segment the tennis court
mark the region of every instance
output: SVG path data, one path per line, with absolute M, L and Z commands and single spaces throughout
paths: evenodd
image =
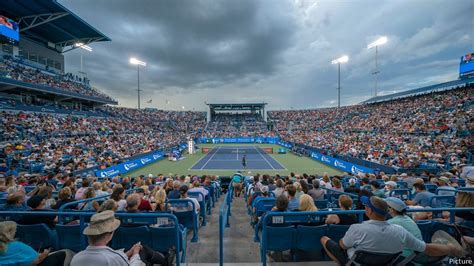
M 242 162 L 242 157 L 246 155 L 247 167 L 244 169 L 261 170 L 285 170 L 284 166 L 268 154 L 266 151 L 259 147 L 255 146 L 238 147 L 234 146 L 229 147 L 221 146 L 217 146 L 211 150 L 202 158 L 189 169 L 192 170 L 219 170 L 224 169 L 241 170 L 243 169 Z

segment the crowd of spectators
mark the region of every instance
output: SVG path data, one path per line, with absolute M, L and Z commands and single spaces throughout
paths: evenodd
M 170 148 L 186 142 L 187 138 L 193 138 L 197 136 L 200 126 L 205 123 L 205 112 L 180 112 L 152 110 L 141 110 L 122 108 L 108 108 L 103 111 L 111 115 L 105 118 L 93 117 L 66 116 L 43 114 L 2 112 L 0 119 L 2 123 L 0 130 L 3 140 L 0 153 L 0 166 L 7 169 L 4 173 L 17 175 L 24 171 L 29 170 L 32 164 L 41 164 L 43 169 L 46 173 L 59 174 L 67 174 L 75 171 L 97 166 L 104 168 L 122 161 L 133 156 L 151 151 Z
M 299 175 L 292 173 L 288 176 L 281 176 L 257 175 L 244 178 L 239 174 L 233 177 L 234 182 L 247 183 L 246 189 L 247 203 L 251 210 L 253 224 L 261 229 L 263 218 L 268 212 L 311 212 L 336 210 L 340 211 L 365 210 L 362 224 L 357 215 L 344 213 L 325 215 L 320 219 L 305 225 L 317 226 L 327 224 L 343 225 L 348 226 L 348 230 L 343 239 L 343 244 L 336 242 L 325 236 L 321 238 L 321 242 L 329 257 L 340 264 L 345 265 L 359 245 L 364 247 L 364 251 L 377 253 L 394 254 L 403 251 L 403 256 L 410 256 L 414 251 L 423 252 L 429 256 L 437 256 L 448 255 L 461 257 L 467 254 L 461 250 L 454 251 L 454 246 L 439 253 L 431 253 L 431 247 L 414 247 L 406 237 L 399 241 L 398 236 L 407 234 L 419 240 L 418 244 L 424 245 L 422 235 L 416 222 L 437 221 L 443 223 L 449 222 L 449 212 L 441 212 L 429 211 L 433 208 L 448 207 L 472 207 L 474 203 L 474 193 L 465 189 L 474 188 L 474 176 L 472 166 L 460 166 L 450 171 L 436 175 L 426 173 L 420 174 L 407 173 L 394 175 L 388 175 L 381 173 L 377 175 L 360 173 L 355 175 L 345 173 L 339 176 L 330 176 L 326 173 L 321 176 L 303 174 Z M 471 228 L 471 235 L 474 221 L 474 211 L 455 212 L 455 221 L 461 228 Z M 386 229 L 390 232 L 384 238 L 393 240 L 399 244 L 385 245 L 382 238 L 385 234 L 376 228 L 379 226 L 389 226 L 395 224 L 401 227 Z M 274 199 L 274 205 L 272 209 L 258 210 L 259 202 L 264 199 Z M 284 255 L 281 251 L 268 254 L 276 261 L 285 261 Z M 453 201 L 447 202 L 436 201 L 438 196 L 451 196 Z M 407 193 L 403 195 L 389 192 L 394 189 L 404 189 Z M 235 192 L 237 197 L 240 185 L 234 184 Z M 469 243 L 474 246 L 474 238 L 468 238 Z M 288 256 L 295 255 L 296 250 L 291 250 Z M 376 236 L 366 230 L 375 230 Z M 324 206 L 316 206 L 319 202 L 323 202 Z M 421 210 L 418 212 L 406 212 L 409 210 Z M 375 226 L 373 220 L 381 222 Z M 286 222 L 284 226 L 290 226 L 291 222 Z M 375 246 L 372 241 L 377 241 Z
M 260 137 L 275 136 L 274 132 L 267 129 L 267 124 L 260 115 L 256 114 L 246 113 L 219 113 L 213 115 L 210 122 L 207 125 L 202 135 L 204 137 L 252 137 Z
M 198 191 L 203 193 L 206 197 L 221 188 L 215 176 L 167 176 L 150 174 L 148 177 L 142 176 L 135 177 L 119 176 L 99 182 L 97 178 L 89 176 L 85 178 L 71 175 L 52 176 L 45 178 L 39 178 L 35 176 L 17 178 L 11 177 L 0 177 L 0 195 L 6 194 L 5 203 L 0 204 L 0 211 L 42 211 L 54 213 L 61 208 L 69 210 L 95 212 L 99 213 L 91 218 L 91 227 L 95 224 L 98 217 L 106 215 L 113 217 L 115 212 L 124 213 L 157 212 L 185 212 L 195 209 L 198 214 L 200 210 L 200 203 L 194 198 L 188 197 L 188 191 Z M 24 225 L 43 224 L 53 230 L 59 221 L 58 217 L 54 215 L 37 215 L 33 217 L 26 215 L 12 215 L 7 218 L 8 222 L 0 222 L 0 263 L 9 262 L 24 263 L 24 265 L 64 265 L 56 261 L 65 261 L 64 257 L 50 256 L 49 249 L 40 250 L 36 252 L 22 242 L 14 241 L 15 232 L 10 238 L 5 236 L 4 226 L 12 226 L 11 230 L 16 229 L 16 224 Z M 165 255 L 161 256 L 157 253 L 152 256 L 144 256 L 140 251 L 140 259 L 147 263 L 165 265 L 172 265 L 173 257 L 176 251 L 176 247 L 172 247 Z M 84 260 L 89 261 L 93 256 L 88 249 L 76 255 L 68 250 L 55 251 L 66 254 L 69 262 L 73 258 L 72 265 L 83 265 Z M 172 206 L 167 203 L 168 199 L 188 199 L 192 201 L 187 205 Z M 116 229 L 120 224 L 126 227 L 140 226 L 125 219 L 116 221 L 117 226 L 110 232 Z M 21 257 L 16 252 L 15 245 L 20 245 L 28 255 Z M 62 223 L 70 225 L 79 224 L 74 218 Z M 88 232 L 89 226 L 83 233 L 89 236 L 95 234 Z M 141 248 L 153 253 L 153 251 L 137 243 Z M 94 259 L 94 263 L 104 258 L 102 255 Z M 117 265 L 123 265 L 123 261 L 119 256 Z M 103 230 L 105 225 L 101 225 L 97 230 Z M 89 245 L 95 246 L 89 237 Z M 127 262 L 132 256 L 124 257 Z M 104 232 L 94 235 L 102 235 Z M 149 225 L 158 227 L 160 225 Z
M 81 79 L 69 73 L 67 74 L 61 75 L 48 72 L 21 64 L 19 61 L 11 58 L 5 58 L 0 63 L 0 75 L 7 78 L 25 82 L 40 85 L 44 85 L 56 89 L 76 93 L 81 95 L 95 97 L 110 101 L 114 101 L 111 97 L 91 87 L 89 81 L 86 79 Z
M 268 114 L 270 119 L 275 121 L 278 134 L 284 140 L 317 148 L 328 154 L 346 155 L 397 168 L 418 168 L 424 165 L 444 168 L 448 166 L 469 162 L 472 152 L 472 117 L 472 108 L 474 101 L 473 86 L 468 86 L 446 91 L 436 92 L 378 103 L 356 105 L 339 108 L 316 109 L 312 110 L 270 111 Z

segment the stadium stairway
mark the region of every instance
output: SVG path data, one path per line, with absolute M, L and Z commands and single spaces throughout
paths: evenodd
M 249 223 L 249 217 L 244 199 L 242 198 L 234 198 L 232 205 L 232 215 L 230 218 L 230 228 L 227 228 L 224 235 L 224 265 L 235 266 L 256 266 L 261 264 L 259 248 L 259 244 L 253 241 L 254 230 Z M 186 265 L 192 266 L 219 265 L 219 216 L 217 211 L 215 211 L 212 216 L 208 217 L 207 225 L 199 229 L 199 242 L 195 243 L 191 243 L 188 236 L 188 243 Z M 274 263 L 269 259 L 268 265 L 282 266 L 289 265 L 301 266 L 312 265 L 338 265 L 329 261 L 313 262 L 308 262 Z M 214 209 L 218 211 L 225 197 L 221 197 Z

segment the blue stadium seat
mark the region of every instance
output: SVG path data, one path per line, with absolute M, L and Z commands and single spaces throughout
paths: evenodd
M 320 254 L 322 258 L 323 251 L 322 253 L 323 248 L 320 242 L 322 236 L 326 235 L 327 231 L 327 225 L 313 226 L 308 226 L 298 225 L 296 228 L 296 232 L 295 247 L 300 250 L 309 251 Z
M 206 201 L 203 193 L 199 192 L 188 192 L 188 196 L 191 198 L 193 198 L 197 199 L 200 205 L 200 215 L 202 218 L 202 226 L 206 226 L 207 222 L 206 218 L 207 212 L 207 201 Z M 203 200 L 199 201 L 200 197 Z
M 404 181 L 398 181 L 396 182 L 398 187 L 399 188 L 401 189 L 408 188 L 408 183 Z
M 397 265 L 398 260 L 401 256 L 401 252 L 393 254 L 385 253 L 374 253 L 361 250 L 356 250 L 355 252 L 346 265 L 354 265 L 352 264 L 359 265 L 371 266 L 386 265 Z
M 344 237 L 345 233 L 346 233 L 350 226 L 351 225 L 338 225 L 330 224 L 328 227 L 328 232 L 327 236 L 333 240 L 337 242 Z
M 140 242 L 145 245 L 152 246 L 151 235 L 149 230 L 147 226 L 130 227 L 126 227 L 120 226 L 115 232 L 111 244 L 112 248 L 117 249 L 123 248 L 128 251 L 135 243 Z
M 437 208 L 448 207 L 454 207 L 455 205 L 455 197 L 453 196 L 436 196 L 432 197 L 430 202 L 430 206 L 434 208 L 439 207 Z
M 263 235 L 261 240 L 266 242 L 266 251 L 283 251 L 291 249 L 294 245 L 294 240 L 296 232 L 295 226 L 287 226 L 281 227 L 267 226 L 267 232 L 266 239 L 263 239 Z M 261 257 L 266 255 L 261 252 Z M 283 238 L 286 241 L 282 241 Z
M 254 214 L 256 217 L 260 217 L 261 216 L 265 213 L 271 210 L 275 204 L 276 200 L 275 198 L 260 198 L 257 200 L 256 201 L 254 206 L 256 210 Z
M 328 200 L 318 200 L 314 201 L 316 207 L 321 210 L 322 209 L 326 209 L 328 204 Z
M 416 223 L 420 230 L 424 241 L 427 243 L 430 243 L 431 241 L 431 237 L 433 233 L 432 228 L 432 221 L 427 220 L 423 220 L 421 221 L 417 221 Z
M 430 192 L 435 193 L 437 188 L 437 185 L 433 184 L 425 184 L 425 186 L 426 190 Z
M 180 227 L 179 231 L 180 239 L 178 244 L 175 243 L 175 233 L 176 227 L 170 227 L 164 226 L 166 227 L 148 227 L 151 235 L 152 245 L 151 244 L 152 249 L 158 251 L 163 252 L 167 252 L 171 247 L 175 246 L 177 251 L 181 253 L 180 258 L 181 256 L 181 262 L 185 261 L 187 241 L 187 229 L 183 227 L 179 226 Z
M 73 251 L 78 252 L 84 249 L 82 241 L 83 241 L 83 235 L 79 224 L 75 225 L 68 225 L 56 224 L 55 229 L 57 233 L 58 237 L 58 243 L 59 249 L 69 249 Z
M 47 225 L 43 224 L 25 225 L 18 224 L 17 227 L 16 238 L 22 242 L 32 247 L 33 249 L 38 250 L 42 249 L 51 248 L 54 250 L 58 250 L 58 239 L 57 235 L 55 231 L 50 229 Z
M 389 196 L 392 197 L 396 197 L 401 199 L 405 201 L 406 200 L 410 200 L 412 199 L 412 195 L 411 190 L 404 188 L 406 189 L 394 189 L 390 191 Z

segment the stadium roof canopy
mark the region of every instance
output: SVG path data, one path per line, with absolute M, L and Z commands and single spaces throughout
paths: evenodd
M 93 42 L 106 41 L 112 40 L 106 36 L 66 8 L 54 0 L 0 0 L 0 14 L 8 17 L 18 22 L 20 26 L 20 33 L 28 38 L 42 43 L 48 47 L 62 53 L 69 51 L 76 48 L 74 44 L 79 43 L 88 44 Z
M 396 93 L 392 94 L 374 97 L 362 102 L 363 104 L 380 102 L 393 100 L 395 99 L 407 97 L 419 94 L 429 93 L 430 92 L 440 90 L 445 90 L 471 83 L 474 83 L 474 77 L 471 78 L 455 80 L 451 81 L 414 89 Z
M 253 110 L 264 109 L 265 105 L 267 105 L 267 103 L 244 103 L 218 104 L 213 104 L 209 103 L 207 104 L 211 110 L 218 111 L 242 110 Z

